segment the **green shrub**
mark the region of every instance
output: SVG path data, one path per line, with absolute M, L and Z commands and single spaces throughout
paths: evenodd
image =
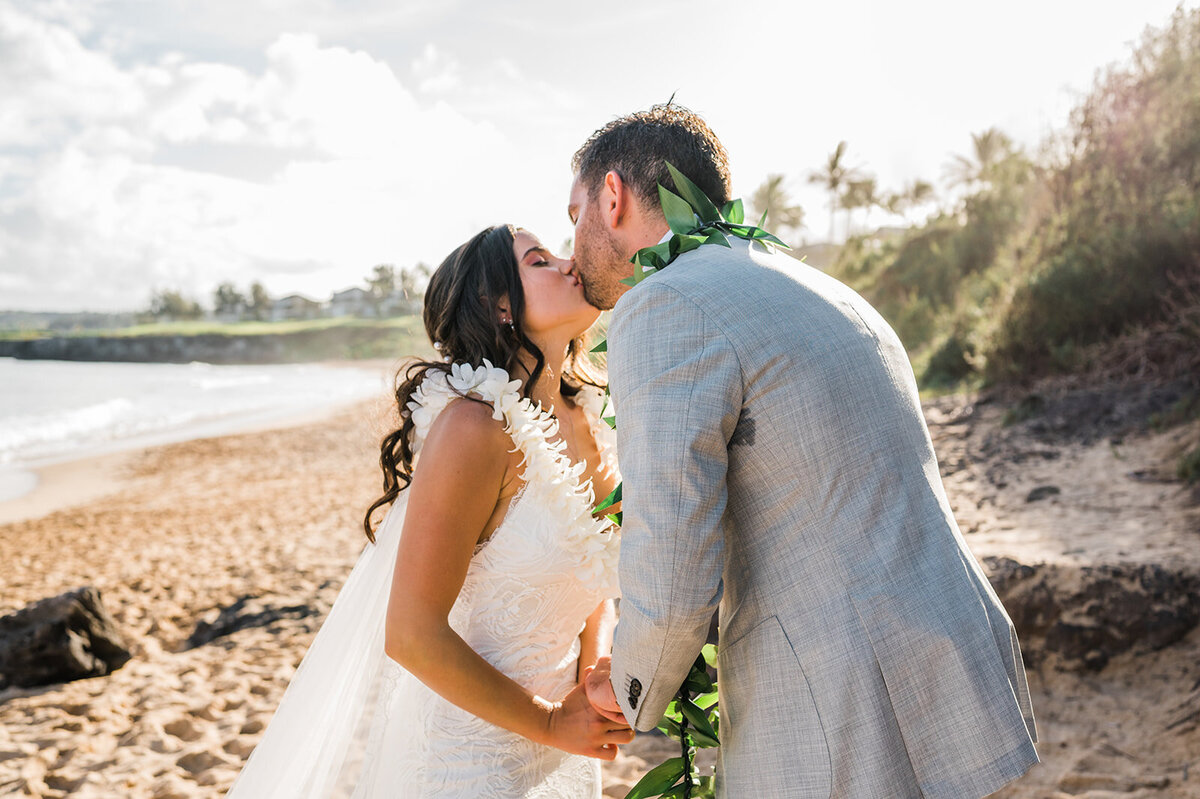
M 1200 481 L 1200 446 L 1190 452 L 1184 455 L 1180 460 L 1176 470 L 1178 478 L 1189 484 Z
M 974 367 L 968 358 L 975 353 L 975 346 L 958 333 L 947 337 L 931 355 L 927 365 L 920 378 L 920 385 L 925 388 L 938 389 L 954 386 L 967 379 L 974 371 Z
M 993 378 L 1073 368 L 1075 364 L 1062 356 L 1083 345 L 1108 340 L 1138 325 L 1152 324 L 1164 318 L 1171 296 L 1171 278 L 1200 272 L 1200 8 L 1187 13 L 1180 7 L 1165 30 L 1148 33 L 1129 67 L 1110 70 L 1073 115 L 1070 152 L 1062 164 L 1048 173 L 1046 180 L 1053 199 L 1052 208 L 1038 220 L 1024 253 L 1022 272 L 987 355 L 988 373 Z

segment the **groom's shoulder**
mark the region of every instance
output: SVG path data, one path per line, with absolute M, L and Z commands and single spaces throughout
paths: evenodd
M 800 273 L 811 268 L 775 249 L 731 237 L 729 247 L 706 245 L 678 257 L 675 262 L 647 279 L 646 285 L 659 285 L 701 305 L 716 303 L 722 305 L 732 296 L 744 297 L 759 292 L 769 293 L 778 290 L 780 281 L 791 282 L 803 278 Z
M 700 318 L 719 320 L 729 313 L 730 302 L 742 302 L 747 294 L 757 291 L 754 265 L 747 253 L 734 242 L 730 248 L 710 244 L 680 256 L 669 265 L 646 278 L 622 297 L 613 310 L 612 332 L 632 326 L 659 324 L 664 315 L 675 320 L 674 324 L 689 326 Z

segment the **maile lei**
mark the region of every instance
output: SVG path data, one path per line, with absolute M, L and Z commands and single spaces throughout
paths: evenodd
M 627 795 L 625 799 L 677 799 L 708 798 L 714 796 L 713 775 L 701 776 L 694 762 L 697 748 L 717 748 L 720 717 L 717 686 L 708 669 L 716 667 L 717 648 L 710 644 L 704 646 L 675 698 L 668 706 L 657 729 L 681 743 L 681 755 L 667 760 L 648 771 Z M 729 201 L 719 208 L 690 180 L 668 162 L 667 167 L 679 194 L 658 186 L 661 207 L 671 232 L 669 240 L 638 250 L 632 258 L 634 274 L 622 282 L 632 287 L 674 261 L 678 256 L 707 244 L 730 247 L 729 236 L 789 248 L 785 243 L 761 227 L 767 221 L 765 211 L 757 226 L 744 224 L 744 209 L 741 199 Z M 596 512 L 602 513 L 621 501 L 623 488 L 620 483 L 597 507 Z M 606 516 L 617 525 L 621 525 L 622 515 L 619 511 Z M 607 340 L 602 340 L 591 352 L 607 352 Z M 609 416 L 604 420 L 615 429 L 616 418 Z

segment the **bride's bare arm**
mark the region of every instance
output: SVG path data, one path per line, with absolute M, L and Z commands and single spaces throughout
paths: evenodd
M 611 653 L 613 634 L 617 621 L 615 602 L 611 600 L 604 600 L 588 618 L 580 637 L 581 645 L 577 674 L 577 681 L 582 681 L 585 667 L 594 666 L 600 657 Z
M 386 653 L 445 699 L 487 721 L 541 743 L 602 759 L 615 758 L 617 744 L 628 742 L 633 734 L 593 712 L 580 686 L 558 703 L 534 695 L 482 659 L 448 624 L 448 615 L 461 590 L 475 545 L 492 520 L 506 479 L 515 472 L 511 440 L 492 416 L 492 407 L 476 402 L 458 399 L 438 415 L 422 448 L 419 465 L 414 474 L 389 598 L 385 645 Z

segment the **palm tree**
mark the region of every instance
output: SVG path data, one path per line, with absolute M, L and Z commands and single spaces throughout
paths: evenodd
M 878 194 L 876 177 L 871 176 L 846 181 L 844 190 L 840 199 L 841 204 L 847 213 L 847 236 L 851 229 L 852 214 L 855 209 L 862 208 L 866 210 L 864 224 L 869 226 L 869 216 L 871 208 L 882 203 L 881 199 Z
M 920 179 L 916 179 L 905 187 L 902 191 L 888 194 L 880 206 L 890 213 L 899 216 L 906 216 L 907 212 L 913 208 L 926 204 L 934 199 L 934 187 L 928 182 Z
M 947 177 L 951 185 L 971 187 L 977 184 L 991 182 L 998 168 L 1013 151 L 1013 143 L 1007 135 L 998 129 L 993 127 L 980 133 L 971 135 L 973 146 L 971 156 L 955 155 L 947 168 Z
M 804 213 L 802 206 L 794 205 L 783 183 L 785 177 L 781 174 L 769 174 L 766 179 L 750 196 L 755 219 L 765 211 L 769 219 L 776 227 L 789 229 L 794 232 L 803 227 Z
M 834 217 L 843 188 L 846 183 L 857 176 L 857 172 L 843 163 L 848 145 L 846 141 L 840 141 L 834 151 L 829 155 L 823 168 L 810 171 L 808 178 L 809 183 L 819 184 L 829 193 L 830 201 L 830 226 L 829 241 L 832 242 L 834 237 Z

